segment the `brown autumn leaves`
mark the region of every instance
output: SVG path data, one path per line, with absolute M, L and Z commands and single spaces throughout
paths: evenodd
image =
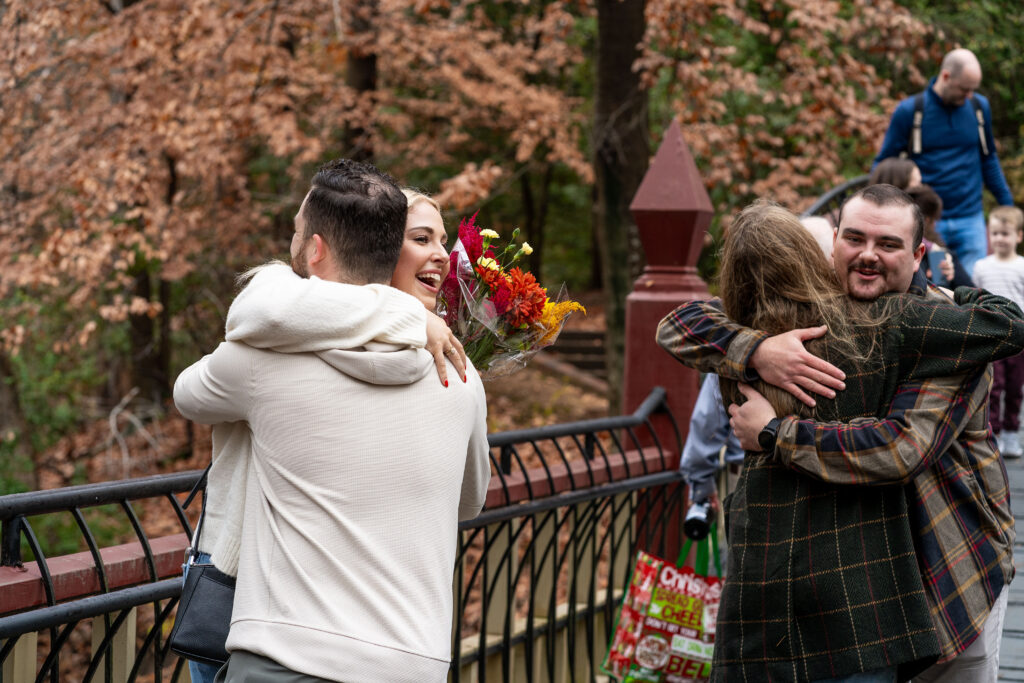
M 541 166 L 560 166 L 584 189 L 593 181 L 589 148 L 595 55 L 594 7 L 585 0 L 451 2 L 447 0 L 130 1 L 8 0 L 0 5 L 0 198 L 0 354 L 11 356 L 32 339 L 62 353 L 87 353 L 105 329 L 130 324 L 134 352 L 150 351 L 159 335 L 219 336 L 226 291 L 200 293 L 207 282 L 230 283 L 230 274 L 278 251 L 314 163 L 353 153 L 355 144 L 396 177 L 427 177 L 448 208 L 474 208 Z M 943 48 L 933 31 L 892 1 L 648 0 L 643 56 L 636 65 L 647 85 L 654 131 L 676 115 L 721 214 L 765 194 L 797 209 L 873 156 L 895 98 L 892 78 L 918 88 Z M 61 325 L 40 327 L 38 312 L 61 309 Z M 350 77 L 357 57 L 369 80 Z M 114 404 L 125 387 L 109 391 Z

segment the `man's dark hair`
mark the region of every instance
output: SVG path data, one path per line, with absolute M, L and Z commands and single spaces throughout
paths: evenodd
M 907 189 L 908 194 L 921 210 L 924 217 L 929 220 L 937 222 L 941 217 L 943 206 L 941 197 L 936 193 L 932 187 L 926 184 L 923 184 Z
M 845 200 L 840 210 L 838 224 L 841 230 L 842 222 L 842 213 L 847 204 L 854 199 L 859 198 L 881 207 L 892 206 L 905 206 L 911 208 L 914 224 L 912 239 L 912 248 L 916 249 L 922 242 L 924 230 L 924 220 L 921 210 L 910 196 L 904 191 L 899 188 L 889 184 L 876 184 L 866 186 Z
M 314 177 L 302 210 L 305 226 L 304 241 L 318 233 L 328 246 L 344 278 L 356 284 L 388 282 L 397 263 L 405 231 L 407 208 L 406 197 L 392 178 L 371 165 L 347 159 L 337 159 L 321 166 Z
M 943 206 L 941 197 L 928 184 L 921 184 L 908 189 L 907 193 L 919 208 L 925 220 L 925 238 L 943 248 L 947 246 L 945 242 L 935 229 L 935 225 L 941 218 Z

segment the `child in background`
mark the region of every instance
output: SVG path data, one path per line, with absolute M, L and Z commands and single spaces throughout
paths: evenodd
M 1014 206 L 999 206 L 991 211 L 988 218 L 988 230 L 989 244 L 993 253 L 976 263 L 973 278 L 977 286 L 1007 298 L 1024 308 L 1024 258 L 1017 254 L 1016 249 L 1022 239 L 1024 228 L 1024 212 Z M 1022 453 L 1018 432 L 1024 374 L 1024 356 L 1019 355 L 993 363 L 994 376 L 990 400 L 990 422 L 997 439 L 998 447 L 1004 458 L 1020 458 Z
M 934 283 L 952 289 L 961 286 L 975 287 L 975 284 L 968 275 L 956 255 L 950 252 L 934 227 L 942 215 L 942 201 L 938 194 L 927 184 L 917 184 L 905 190 L 921 210 L 924 220 L 924 230 L 923 241 L 926 247 L 926 252 L 919 269 L 925 277 Z M 886 159 L 876 167 L 876 171 L 887 161 L 897 161 L 897 159 Z

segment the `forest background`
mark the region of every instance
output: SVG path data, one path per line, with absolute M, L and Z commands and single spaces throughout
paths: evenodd
M 220 342 L 236 274 L 271 257 L 286 257 L 295 213 L 317 164 L 337 156 L 370 160 L 403 182 L 439 195 L 450 229 L 465 215 L 480 211 L 478 222 L 507 236 L 515 226 L 534 248 L 529 266 L 546 285 L 565 283 L 571 293 L 601 291 L 607 324 L 612 409 L 619 391 L 624 301 L 644 263 L 627 208 L 668 122 L 678 118 L 716 212 L 700 273 L 713 282 L 717 241 L 733 212 L 758 197 L 770 197 L 797 211 L 835 184 L 868 170 L 898 98 L 923 88 L 947 50 L 958 45 L 974 49 L 982 64 L 1001 160 L 1019 202 L 1024 190 L 1024 98 L 1021 94 L 1023 10 L 1018 0 L 834 0 L 546 0 L 259 0 L 97 0 L 0 2 L 0 308 L 0 493 L 152 473 L 186 452 L 194 437 L 167 402 L 176 373 Z

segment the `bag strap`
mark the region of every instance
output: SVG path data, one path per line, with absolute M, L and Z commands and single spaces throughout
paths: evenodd
M 204 490 L 201 511 L 188 551 L 188 563 L 192 564 L 199 553 L 198 546 L 199 540 L 205 517 L 207 497 Z M 207 480 L 208 474 L 212 466 L 212 462 L 206 468 L 191 490 L 183 505 L 183 509 L 187 508 Z
M 978 131 L 981 149 L 982 151 L 982 156 L 989 156 L 989 150 L 985 133 L 985 123 L 984 114 L 980 102 L 976 97 L 972 96 L 970 99 L 972 103 L 975 114 L 978 124 Z
M 676 563 L 676 567 L 683 567 L 688 555 L 693 542 L 688 536 L 677 558 Z
M 909 151 L 911 155 L 919 155 L 922 151 L 922 125 L 923 121 L 925 92 L 923 91 L 916 94 L 914 98 L 914 109 L 911 142 Z
M 208 474 L 212 466 L 212 461 L 204 470 L 200 477 L 193 486 L 185 500 L 182 506 L 186 510 L 197 494 L 203 487 L 208 478 Z
M 925 98 L 925 90 L 914 95 L 914 102 L 913 119 L 910 143 L 906 152 L 911 156 L 922 154 L 922 128 Z M 985 133 L 985 122 L 984 113 L 979 100 L 973 95 L 970 99 L 978 125 L 978 133 L 982 156 L 988 156 L 990 152 Z
M 709 544 L 710 546 L 710 558 L 713 559 L 717 577 L 722 578 L 721 560 L 717 534 L 717 524 L 713 522 L 710 526 L 708 537 L 697 542 L 694 570 L 698 575 L 708 576 L 709 554 Z M 676 561 L 676 567 L 683 567 L 693 543 L 693 539 L 687 538 Z
M 710 534 L 712 550 L 712 555 L 714 562 L 717 576 L 723 579 L 718 537 L 715 525 L 712 525 Z

